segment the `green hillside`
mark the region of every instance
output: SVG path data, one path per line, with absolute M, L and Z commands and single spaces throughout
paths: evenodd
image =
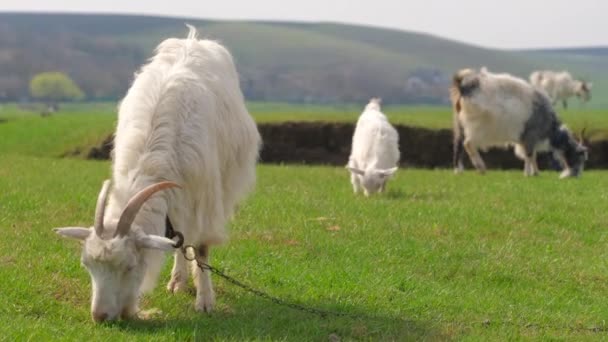
M 525 78 L 534 69 L 568 69 L 578 76 L 594 81 L 594 98 L 591 107 L 608 106 L 608 101 L 601 95 L 608 91 L 608 63 L 598 49 L 535 51 L 510 51 L 487 49 L 420 33 L 331 23 L 297 24 L 293 23 L 212 21 L 187 18 L 168 18 L 112 15 L 42 14 L 0 13 L 0 99 L 17 99 L 27 92 L 27 82 L 35 73 L 53 69 L 67 72 L 80 84 L 91 99 L 115 100 L 124 94 L 137 67 L 143 63 L 159 42 L 168 37 L 186 36 L 185 22 L 198 26 L 202 37 L 220 40 L 232 51 L 236 58 L 244 92 L 249 100 L 327 103 L 361 103 L 371 96 L 382 96 L 388 103 L 447 103 L 446 87 L 453 72 L 459 68 L 487 66 L 492 70 L 514 73 Z

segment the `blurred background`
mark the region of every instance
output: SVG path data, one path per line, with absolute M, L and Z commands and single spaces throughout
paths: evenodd
M 572 93 L 568 94 L 568 108 L 556 99 L 558 115 L 591 150 L 588 166 L 608 168 L 608 37 L 608 23 L 602 16 L 608 9 L 608 3 L 593 0 L 569 1 L 535 1 L 515 0 L 501 3 L 479 0 L 452 2 L 434 0 L 409 2 L 381 0 L 372 3 L 361 1 L 321 1 L 291 2 L 268 0 L 252 2 L 228 0 L 216 3 L 193 1 L 67 1 L 55 2 L 4 0 L 0 5 L 0 124 L 0 133 L 4 138 L 0 151 L 107 159 L 111 151 L 117 104 L 127 91 L 138 69 L 153 55 L 155 47 L 166 38 L 187 36 L 186 23 L 196 26 L 201 37 L 220 41 L 232 52 L 249 109 L 256 120 L 265 142 L 260 159 L 265 162 L 344 165 L 347 160 L 355 121 L 370 97 L 381 97 L 384 111 L 400 133 L 401 163 L 408 166 L 431 168 L 451 166 L 452 114 L 448 93 L 452 76 L 458 69 L 488 67 L 492 72 L 509 73 L 527 80 L 532 72 L 539 70 L 568 71 L 567 87 L 574 88 L 583 81 L 591 90 L 590 101 L 583 101 Z M 520 163 L 511 152 L 498 150 L 487 156 L 490 167 L 519 168 Z M 23 133 L 29 137 L 27 144 L 19 136 Z
M 153 52 L 154 47 L 166 37 L 183 37 L 186 33 L 185 23 L 196 25 L 204 38 L 221 40 L 235 55 L 245 97 L 250 101 L 326 104 L 364 103 L 372 96 L 380 96 L 389 104 L 448 104 L 447 89 L 452 73 L 459 68 L 487 66 L 492 71 L 512 73 L 526 79 L 533 70 L 568 70 L 576 78 L 593 82 L 593 100 L 587 105 L 593 108 L 607 107 L 608 57 L 608 23 L 601 18 L 608 8 L 608 3 L 592 0 L 572 1 L 523 1 L 496 2 L 476 0 L 454 2 L 436 1 L 330 1 L 312 0 L 304 2 L 267 1 L 225 1 L 214 3 L 195 1 L 67 1 L 55 2 L 4 0 L 0 5 L 0 101 L 26 101 L 39 96 L 30 84 L 36 75 L 49 71 L 64 73 L 74 82 L 62 97 L 66 100 L 115 101 L 123 96 L 137 69 Z

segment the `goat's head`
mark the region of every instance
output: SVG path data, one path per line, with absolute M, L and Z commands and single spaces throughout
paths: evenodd
M 474 91 L 480 87 L 480 76 L 488 71 L 484 67 L 481 72 L 477 72 L 472 69 L 463 69 L 457 72 L 453 77 L 452 87 L 455 92 L 457 97 L 467 97 L 473 94 Z
M 588 102 L 591 98 L 591 92 L 592 84 L 591 82 L 581 81 L 576 81 L 575 89 L 575 93 L 577 97 L 578 97 L 583 101 Z
M 382 190 L 385 184 L 397 170 L 399 167 L 395 167 L 387 169 L 367 168 L 369 169 L 363 170 L 351 166 L 347 166 L 348 170 L 352 173 L 361 176 L 361 182 L 363 187 L 366 191 L 367 195 L 379 192 Z
M 164 250 L 172 250 L 174 241 L 161 236 L 147 234 L 141 229 L 130 229 L 135 217 L 147 199 L 157 192 L 172 187 L 178 187 L 175 183 L 166 181 L 148 186 L 136 194 L 130 199 L 118 220 L 108 221 L 104 227 L 104 216 L 106 200 L 109 191 L 110 181 L 106 180 L 103 185 L 98 197 L 94 222 L 94 226 L 89 228 L 79 227 L 68 227 L 54 229 L 57 233 L 63 236 L 84 241 L 81 262 L 90 273 L 92 284 L 92 298 L 91 311 L 93 320 L 99 322 L 132 316 L 136 313 L 139 293 L 139 289 L 142 283 L 146 267 L 141 251 L 146 248 Z
M 551 140 L 551 144 L 553 148 L 554 155 L 564 164 L 564 170 L 559 178 L 575 177 L 579 177 L 582 173 L 585 161 L 588 159 L 588 149 L 580 142 L 575 139 L 567 127 L 562 126 Z
M 382 99 L 379 97 L 374 97 L 372 98 L 371 98 L 365 108 L 367 110 L 375 110 L 380 111 L 381 109 Z

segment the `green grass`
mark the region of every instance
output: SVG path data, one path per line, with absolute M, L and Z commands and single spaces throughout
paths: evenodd
M 578 180 L 558 180 L 556 173 L 546 172 L 535 178 L 525 179 L 519 171 L 491 171 L 483 177 L 471 172 L 456 176 L 447 170 L 401 170 L 389 186 L 389 193 L 371 199 L 353 195 L 344 168 L 259 165 L 257 189 L 241 207 L 230 227 L 231 242 L 212 251 L 212 264 L 243 281 L 279 297 L 308 306 L 353 314 L 359 317 L 320 317 L 277 305 L 250 295 L 214 276 L 218 300 L 217 310 L 208 316 L 194 312 L 192 294 L 168 295 L 164 289 L 171 266 L 167 262 L 157 289 L 143 300 L 143 308 L 159 308 L 163 313 L 153 320 L 94 325 L 89 317 L 90 279 L 79 263 L 80 244 L 57 237 L 50 229 L 58 226 L 91 224 L 96 196 L 103 179 L 109 177 L 109 163 L 56 157 L 72 144 L 77 146 L 115 124 L 111 107 L 102 104 L 96 109 L 68 105 L 63 113 L 47 119 L 5 108 L 0 113 L 8 121 L 0 124 L 0 225 L 4 235 L 0 242 L 0 340 L 222 340 L 327 340 L 332 333 L 346 340 L 579 340 L 595 340 L 607 338 L 608 256 L 605 205 L 608 195 L 607 171 L 588 171 Z M 254 104 L 250 107 L 253 112 L 280 112 L 287 106 Z M 303 116 L 307 108 L 293 109 Z
M 60 112 L 47 117 L 42 117 L 35 112 L 21 110 L 12 105 L 7 105 L 0 108 L 0 155 L 7 154 L 22 154 L 40 156 L 60 156 L 67 153 L 86 153 L 90 147 L 99 145 L 107 136 L 113 132 L 116 120 L 115 106 L 108 104 L 79 104 L 75 105 L 64 105 Z
M 37 113 L 21 110 L 13 105 L 7 105 L 0 108 L 0 136 L 2 140 L 0 147 L 0 153 L 16 153 L 41 156 L 60 156 L 67 153 L 84 154 L 93 146 L 99 145 L 114 129 L 116 121 L 116 105 L 112 103 L 102 103 L 65 104 L 60 112 L 46 118 L 40 117 Z M 282 103 L 255 103 L 248 103 L 248 108 L 258 123 L 277 123 L 287 121 L 323 121 L 355 123 L 364 105 L 298 105 Z M 392 123 L 435 129 L 451 128 L 452 116 L 450 107 L 432 106 L 389 106 L 382 108 Z M 559 114 L 563 121 L 577 133 L 586 128 L 586 137 L 593 139 L 608 139 L 608 110 L 586 109 L 576 104 L 566 111 L 560 109 Z
M 249 103 L 248 108 L 258 123 L 275 123 L 287 121 L 301 121 L 348 122 L 355 123 L 362 111 L 364 105 L 297 105 L 281 103 Z M 415 126 L 433 128 L 448 128 L 451 123 L 451 113 L 449 107 L 427 106 L 386 106 L 384 110 L 393 124 L 405 124 Z
M 257 122 L 261 123 L 291 121 L 321 121 L 350 122 L 355 123 L 362 110 L 363 105 L 296 105 L 280 103 L 251 103 L 247 106 Z M 452 121 L 452 112 L 449 106 L 431 106 L 425 105 L 415 106 L 393 105 L 383 106 L 383 111 L 392 123 L 434 129 L 451 129 Z M 593 139 L 608 139 L 608 110 L 588 108 L 575 102 L 571 101 L 569 110 L 557 108 L 560 119 L 577 133 L 586 128 L 585 134 Z
M 146 308 L 159 308 L 164 313 L 153 321 L 120 323 L 96 326 L 89 319 L 90 283 L 86 271 L 79 266 L 79 244 L 56 236 L 50 228 L 63 225 L 90 225 L 95 199 L 101 180 L 108 176 L 109 163 L 19 156 L 1 156 L 0 161 L 0 226 L 6 227 L 0 243 L 0 296 L 6 304 L 0 307 L 0 332 L 7 340 L 85 339 L 174 340 L 326 340 L 332 332 L 343 338 L 376 340 L 439 339 L 501 340 L 523 338 L 564 339 L 600 338 L 606 334 L 608 259 L 605 206 L 608 184 L 607 172 L 587 172 L 581 180 L 559 181 L 555 173 L 546 173 L 535 179 L 525 179 L 520 172 L 491 172 L 483 177 L 471 172 L 456 177 L 447 171 L 403 170 L 391 184 L 388 195 L 369 199 L 352 195 L 345 170 L 338 168 L 283 166 L 260 166 L 257 189 L 241 208 L 231 227 L 231 242 L 213 251 L 213 264 L 232 275 L 270 293 L 311 307 L 362 315 L 358 318 L 319 317 L 276 305 L 250 295 L 216 278 L 219 303 L 216 312 L 205 316 L 193 311 L 193 296 L 188 294 L 170 295 L 163 290 L 169 274 L 168 263 L 157 290 L 143 301 Z

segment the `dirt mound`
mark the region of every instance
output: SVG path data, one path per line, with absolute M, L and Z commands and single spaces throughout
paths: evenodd
M 354 123 L 308 122 L 282 122 L 284 123 L 262 124 L 258 125 L 264 143 L 260 157 L 262 163 L 282 163 L 321 164 L 343 166 L 347 164 L 354 127 Z M 452 132 L 446 129 L 436 130 L 398 125 L 396 127 L 400 137 L 401 164 L 405 166 L 425 168 L 452 168 Z M 515 169 L 523 169 L 523 162 L 516 158 L 511 148 L 493 149 L 482 153 L 484 159 L 489 168 Z M 590 159 L 586 165 L 590 168 L 608 168 L 608 141 L 597 141 L 589 145 Z M 109 136 L 101 145 L 90 150 L 87 157 L 91 159 L 109 159 L 113 144 L 112 136 Z M 543 169 L 551 168 L 551 164 L 547 155 L 541 154 L 539 158 L 539 166 Z M 466 165 L 470 167 L 469 159 L 465 157 Z
M 105 160 L 110 159 L 112 148 L 113 150 L 113 141 L 114 135 L 112 134 L 103 141 L 100 146 L 91 148 L 87 155 L 87 159 Z

